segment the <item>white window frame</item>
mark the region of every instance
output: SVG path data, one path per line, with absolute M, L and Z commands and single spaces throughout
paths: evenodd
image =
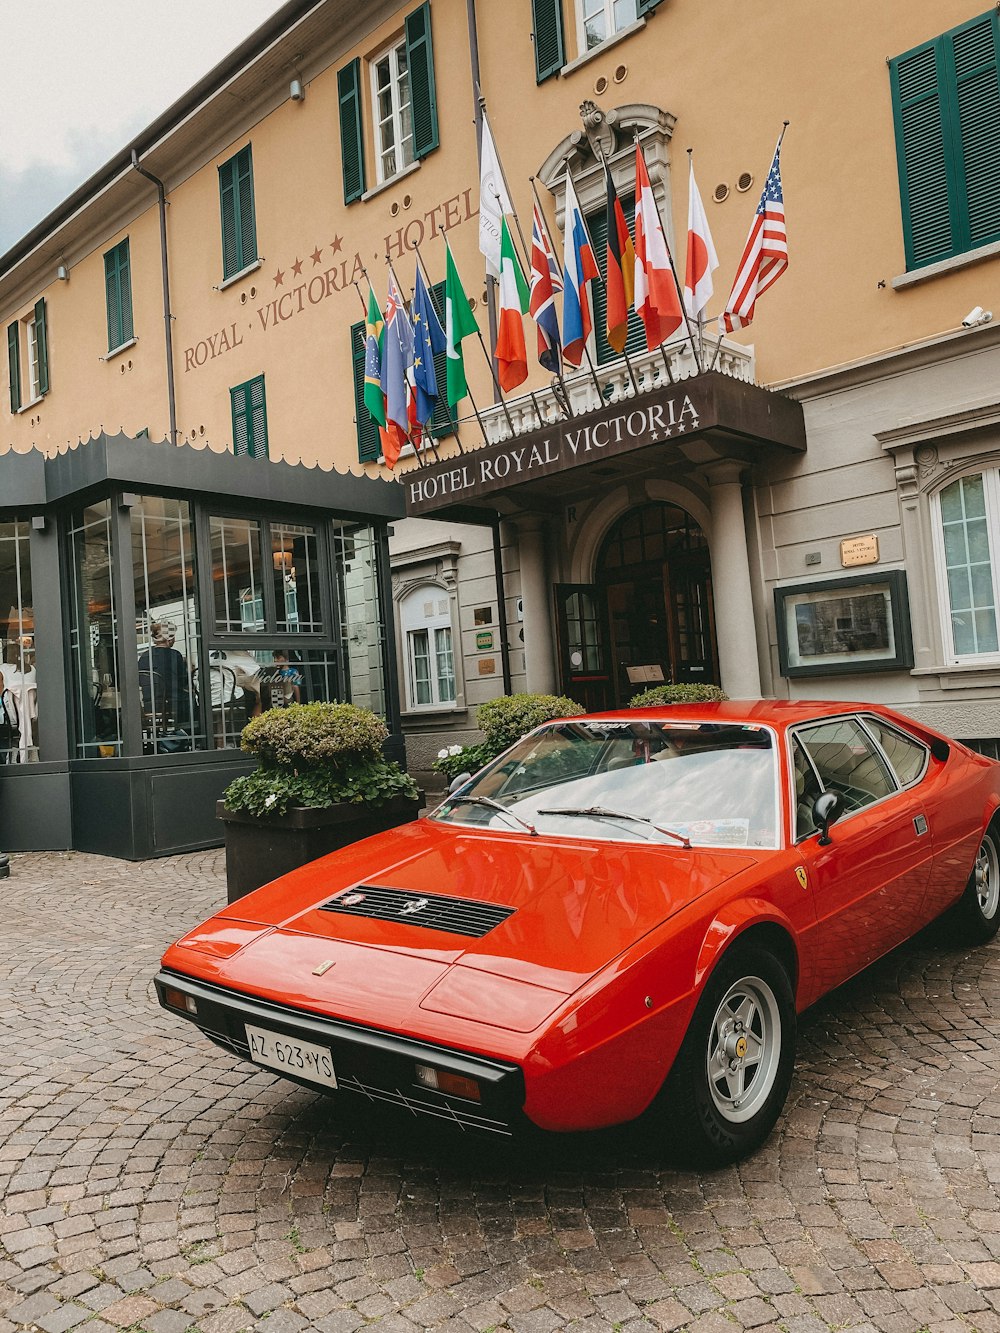
M 422 583 L 408 590 L 399 603 L 399 617 L 403 664 L 403 678 L 407 711 L 414 712 L 457 708 L 459 685 L 456 658 L 456 646 L 459 642 L 452 614 L 452 599 L 447 589 L 436 583 Z M 416 655 L 414 650 L 417 636 L 426 635 L 429 672 L 430 699 L 422 702 L 417 700 Z M 441 689 L 443 677 L 438 673 L 439 635 L 446 633 L 451 665 L 451 697 L 442 697 Z M 424 606 L 429 600 L 435 605 L 434 611 L 428 614 Z M 439 609 L 442 602 L 445 610 Z
M 25 319 L 27 363 L 27 372 L 30 401 L 36 401 L 41 397 L 40 386 L 37 334 L 37 321 L 33 313 Z
M 377 182 L 381 184 L 401 174 L 416 161 L 413 149 L 412 114 L 412 99 L 408 66 L 405 71 L 406 85 L 406 101 L 402 100 L 400 94 L 400 55 L 406 56 L 406 38 L 400 38 L 381 51 L 369 61 L 373 133 Z M 380 91 L 378 79 L 378 67 L 384 61 L 388 61 L 389 68 L 390 118 L 384 123 L 380 114 Z M 394 148 L 396 155 L 395 170 L 386 172 L 383 162 L 384 154 Z M 383 141 L 383 123 L 392 125 L 393 143 L 387 146 Z M 403 134 L 403 109 L 410 112 L 410 128 L 408 134 Z
M 619 33 L 632 26 L 642 17 L 638 12 L 638 0 L 632 0 L 635 12 L 621 23 L 616 22 L 615 14 L 616 0 L 575 0 L 579 54 L 582 57 L 604 45 Z M 585 12 L 588 7 L 591 11 L 591 19 L 598 8 L 603 10 L 606 31 L 604 36 L 592 46 L 588 45 L 586 24 L 588 17 Z
M 959 654 L 955 646 L 949 589 L 948 585 L 941 506 L 941 493 L 950 485 L 979 476 L 983 477 L 987 532 L 993 593 L 994 612 L 1000 641 L 1000 468 L 978 466 L 951 477 L 930 496 L 932 538 L 942 637 L 947 665 L 954 666 L 995 665 L 1000 663 L 1000 649 L 991 653 Z

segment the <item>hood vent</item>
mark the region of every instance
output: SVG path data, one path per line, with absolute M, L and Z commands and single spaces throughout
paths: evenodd
M 512 915 L 515 909 L 498 904 L 363 884 L 342 891 L 322 906 L 321 910 L 359 917 L 400 922 L 480 939 Z

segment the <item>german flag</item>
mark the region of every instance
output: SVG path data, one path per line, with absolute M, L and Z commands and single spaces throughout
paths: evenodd
M 608 343 L 617 353 L 622 353 L 626 344 L 629 309 L 633 303 L 634 287 L 635 252 L 622 207 L 608 168 L 605 162 L 607 201 L 606 311 L 606 334 Z

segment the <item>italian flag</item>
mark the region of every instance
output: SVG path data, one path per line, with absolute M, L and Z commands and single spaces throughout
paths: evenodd
M 453 410 L 459 401 L 468 394 L 468 390 L 461 344 L 464 338 L 478 332 L 478 325 L 465 293 L 450 248 L 446 239 L 445 329 L 447 362 L 446 367 L 446 390 L 448 403 Z
M 500 304 L 496 351 L 498 378 L 503 391 L 509 392 L 527 379 L 527 358 L 522 316 L 528 310 L 530 291 L 515 251 L 506 218 L 502 217 L 501 226 L 500 269 L 499 291 Z

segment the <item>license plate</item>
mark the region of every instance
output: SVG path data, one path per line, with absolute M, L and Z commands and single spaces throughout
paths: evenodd
M 338 1087 L 331 1051 L 327 1048 L 292 1037 L 245 1025 L 251 1060 L 275 1070 L 333 1088 Z

